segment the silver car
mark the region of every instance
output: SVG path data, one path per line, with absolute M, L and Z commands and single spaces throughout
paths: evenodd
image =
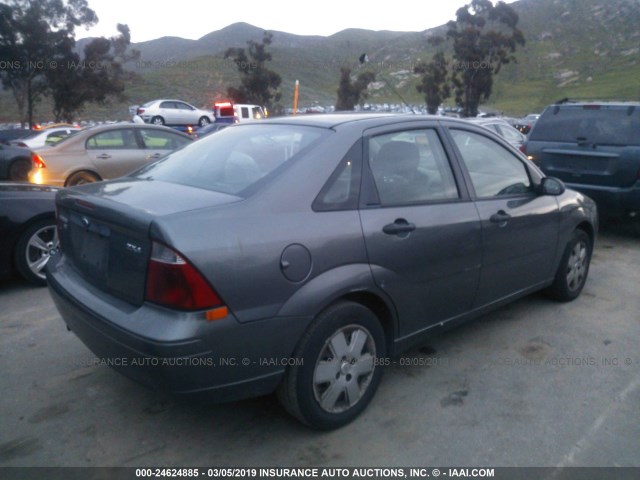
M 310 115 L 237 124 L 196 142 L 124 178 L 59 191 L 56 198 L 61 253 L 49 260 L 47 275 L 50 292 L 67 326 L 100 358 L 136 381 L 177 394 L 225 401 L 277 392 L 286 409 L 301 421 L 318 429 L 337 428 L 356 418 L 372 399 L 385 366 L 391 365 L 392 357 L 431 335 L 545 287 L 554 298 L 564 301 L 577 299 L 585 283 L 598 224 L 595 204 L 583 195 L 565 188 L 561 181 L 546 176 L 501 137 L 466 121 L 418 115 Z
M 181 100 L 169 99 L 158 99 L 146 103 L 137 108 L 136 114 L 141 117 L 144 122 L 159 125 L 170 125 L 174 126 L 195 125 L 204 126 L 214 121 L 215 117 L 212 110 L 201 110 L 188 103 Z
M 480 125 L 502 136 L 511 144 L 522 151 L 522 147 L 526 142 L 526 136 L 506 121 L 500 118 L 490 117 L 488 118 L 480 118 L 468 119 L 473 123 Z
M 192 140 L 189 136 L 166 127 L 128 123 L 121 123 L 94 127 L 76 133 L 62 140 L 56 145 L 39 150 L 33 159 L 33 167 L 29 174 L 29 179 L 31 183 L 61 186 L 71 186 L 119 177 L 125 175 L 147 163 L 154 161 L 183 146 Z

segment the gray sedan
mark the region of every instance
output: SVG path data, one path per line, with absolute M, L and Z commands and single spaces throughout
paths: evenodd
M 204 138 L 125 178 L 64 190 L 56 196 L 61 253 L 48 264 L 49 290 L 67 326 L 103 361 L 140 383 L 180 395 L 225 401 L 276 392 L 287 410 L 304 423 L 319 429 L 337 428 L 355 419 L 372 399 L 389 358 L 441 331 L 542 288 L 561 302 L 576 299 L 585 285 L 598 224 L 596 208 L 590 199 L 545 176 L 506 140 L 466 121 L 417 116 L 361 115 L 324 115 L 271 120 L 235 126 Z
M 192 141 L 191 137 L 166 127 L 128 123 L 122 123 L 93 127 L 71 135 L 53 146 L 38 150 L 33 159 L 33 166 L 28 178 L 31 183 L 61 186 L 71 186 L 119 177 L 127 174 L 150 162 L 154 161 Z

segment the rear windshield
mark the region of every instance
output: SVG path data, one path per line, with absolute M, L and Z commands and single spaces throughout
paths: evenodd
M 161 180 L 234 195 L 247 196 L 287 164 L 320 141 L 331 131 L 321 128 L 284 125 L 253 124 L 227 128 L 214 135 L 208 136 L 136 172 L 133 176 L 139 178 Z
M 640 109 L 636 107 L 618 107 L 592 106 L 588 105 L 575 107 L 549 107 L 537 122 L 530 136 L 530 141 L 543 141 L 577 143 L 585 142 L 603 145 L 640 145 Z

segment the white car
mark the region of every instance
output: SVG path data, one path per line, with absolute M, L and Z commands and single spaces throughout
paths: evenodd
M 34 132 L 25 137 L 12 141 L 11 144 L 32 149 L 53 145 L 62 139 L 82 129 L 77 127 L 53 127 Z
M 198 125 L 201 127 L 211 123 L 215 118 L 212 110 L 201 110 L 181 100 L 169 99 L 158 99 L 146 103 L 138 107 L 136 114 L 146 123 L 158 125 Z

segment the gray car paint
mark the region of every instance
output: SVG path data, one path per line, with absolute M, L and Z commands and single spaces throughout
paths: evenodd
M 263 124 L 302 124 L 330 130 L 329 137 L 318 147 L 294 163 L 250 197 L 243 199 L 156 181 L 116 180 L 60 192 L 57 200 L 62 215 L 73 212 L 110 225 L 146 249 L 149 236 L 180 251 L 198 268 L 229 306 L 229 317 L 215 322 L 204 322 L 200 312 L 175 312 L 140 301 L 123 300 L 122 291 L 141 289 L 122 275 L 117 289 L 80 274 L 66 251 L 49 265 L 50 291 L 66 322 L 94 352 L 104 356 L 199 357 L 211 359 L 226 356 L 249 359 L 248 368 L 230 369 L 196 367 L 184 370 L 171 365 L 154 369 L 118 368 L 145 384 L 164 387 L 176 393 L 212 393 L 215 399 L 227 400 L 272 392 L 285 369 L 282 365 L 259 365 L 259 358 L 289 358 L 307 326 L 325 308 L 340 298 L 356 299 L 376 312 L 384 328 L 394 354 L 417 342 L 437 328 L 456 325 L 497 306 L 550 284 L 571 233 L 580 224 L 593 236 L 598 227 L 595 209 L 590 199 L 568 190 L 558 197 L 540 195 L 517 196 L 486 202 L 474 202 L 467 178 L 445 129 L 450 126 L 465 128 L 492 138 L 523 159 L 534 184 L 539 184 L 543 174 L 503 140 L 481 128 L 458 121 L 416 116 L 326 116 L 267 120 Z M 364 164 L 360 209 L 318 213 L 311 208 L 315 198 L 350 147 L 366 135 L 369 129 L 390 130 L 409 127 L 439 129 L 457 180 L 462 187 L 462 199 L 449 203 L 387 208 L 361 203 L 367 196 L 366 168 Z M 291 281 L 283 274 L 282 255 L 291 245 L 303 245 L 311 257 L 309 272 L 301 281 Z M 383 225 L 401 217 L 412 218 L 420 228 L 406 239 L 380 234 Z M 488 224 L 486 216 L 508 207 L 514 214 L 513 226 L 502 231 Z M 124 253 L 115 250 L 111 264 L 128 261 Z M 416 268 L 425 261 L 429 267 Z

